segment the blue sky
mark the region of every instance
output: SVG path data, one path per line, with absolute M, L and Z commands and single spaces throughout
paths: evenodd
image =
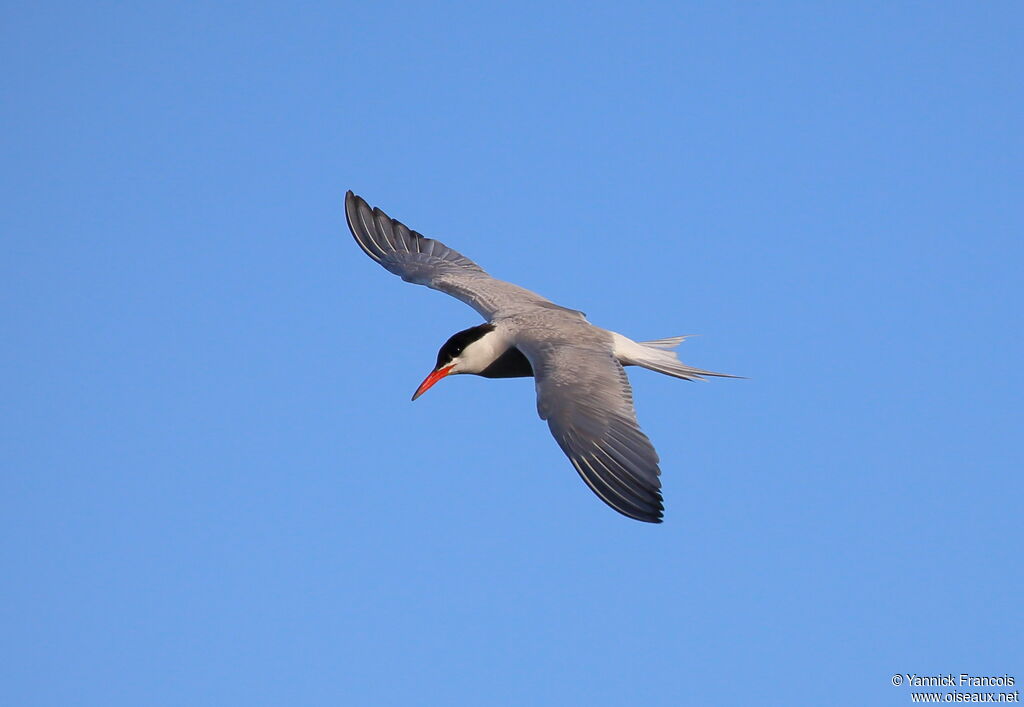
M 3 473 L 0 477 L 1 701 L 14 705 L 451 705 L 909 704 L 909 689 L 890 685 L 893 673 L 1023 675 L 1021 320 L 1024 11 L 1015 3 L 779 3 L 383 4 L 7 3 L 0 12 L 2 289 Z M 489 269 L 636 339 L 700 333 L 681 347 L 685 362 L 750 377 L 693 385 L 636 369 L 631 374 L 640 421 L 662 456 L 667 522 L 648 526 L 614 514 L 584 487 L 536 416 L 532 382 L 447 379 L 414 404 L 408 400 L 448 335 L 480 321 L 464 304 L 391 277 L 360 253 L 344 226 L 343 195 L 350 188 L 419 231 L 441 239 Z

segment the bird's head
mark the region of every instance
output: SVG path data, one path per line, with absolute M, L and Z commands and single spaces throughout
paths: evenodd
M 411 399 L 415 400 L 441 379 L 449 375 L 460 374 L 477 374 L 484 370 L 499 357 L 504 350 L 497 350 L 493 336 L 487 336 L 496 330 L 492 324 L 486 323 L 459 332 L 451 336 L 439 350 L 435 369 L 423 380 Z

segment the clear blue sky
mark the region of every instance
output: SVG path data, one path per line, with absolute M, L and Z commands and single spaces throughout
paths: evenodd
M 892 673 L 1024 675 L 1022 636 L 1022 264 L 1024 260 L 1024 12 L 1019 3 L 603 3 L 553 8 L 547 3 L 174 4 L 7 3 L 0 12 L 2 290 L 2 475 L 0 479 L 0 702 L 9 705 L 587 705 L 910 704 L 908 689 L 890 685 Z M 461 303 L 391 277 L 360 253 L 344 226 L 343 195 L 349 187 L 425 234 L 438 237 L 489 269 L 637 339 L 700 333 L 681 348 L 685 362 L 751 378 L 690 384 L 636 369 L 631 373 L 640 421 L 661 452 L 667 512 L 661 527 L 632 522 L 608 509 L 581 483 L 536 415 L 532 382 L 456 378 L 408 402 L 447 336 L 480 320 Z

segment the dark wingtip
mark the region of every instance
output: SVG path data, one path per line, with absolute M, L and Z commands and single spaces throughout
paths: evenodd
M 656 495 L 656 499 L 649 512 L 642 514 L 645 517 L 639 519 L 651 523 L 661 523 L 664 512 L 664 501 L 660 489 Z
M 630 517 L 640 521 L 655 524 L 663 523 L 664 507 L 663 499 L 659 491 L 657 496 L 657 500 L 650 512 L 639 514 L 626 514 Z
M 653 510 L 649 511 L 645 511 L 630 507 L 621 505 L 613 505 L 602 497 L 601 498 L 606 504 L 621 515 L 636 521 L 653 524 L 659 524 L 663 523 L 663 506 L 659 505 Z
M 357 196 L 352 190 L 347 190 L 345 197 L 345 207 L 346 215 L 350 223 L 351 224 L 358 208 L 359 203 L 364 201 L 361 197 Z
M 625 512 L 622 510 L 613 506 L 613 508 L 623 515 L 638 521 L 653 524 L 661 524 L 663 521 L 663 509 L 659 509 L 656 511 L 649 514 L 641 514 L 633 512 Z
M 371 209 L 364 199 L 354 194 L 353 190 L 347 190 L 345 200 L 345 211 L 347 225 L 360 248 L 372 259 L 379 263 L 384 252 L 380 245 L 374 239 L 374 234 L 363 221 L 365 220 L 360 217 L 360 211 L 367 211 Z
M 350 228 L 355 235 L 354 221 L 357 205 L 359 199 L 352 190 L 347 190 L 345 197 L 345 207 L 346 219 Z

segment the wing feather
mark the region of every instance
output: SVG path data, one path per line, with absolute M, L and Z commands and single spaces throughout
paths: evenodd
M 394 219 L 378 208 L 371 208 L 366 201 L 349 191 L 346 195 L 345 205 L 347 222 L 356 242 L 365 253 L 389 271 L 407 281 L 444 292 L 471 306 L 488 319 L 529 306 L 557 307 L 546 299 L 522 287 L 493 278 L 473 261 L 435 239 L 427 238 Z
M 600 342 L 589 342 L 561 336 L 550 330 L 542 333 L 521 332 L 515 344 L 530 361 L 535 374 L 540 417 L 548 422 L 552 435 L 584 481 L 605 503 L 626 516 L 647 522 L 660 523 L 663 513 L 658 455 L 650 441 L 640 429 L 636 419 L 631 388 L 621 364 L 613 357 L 610 347 Z

